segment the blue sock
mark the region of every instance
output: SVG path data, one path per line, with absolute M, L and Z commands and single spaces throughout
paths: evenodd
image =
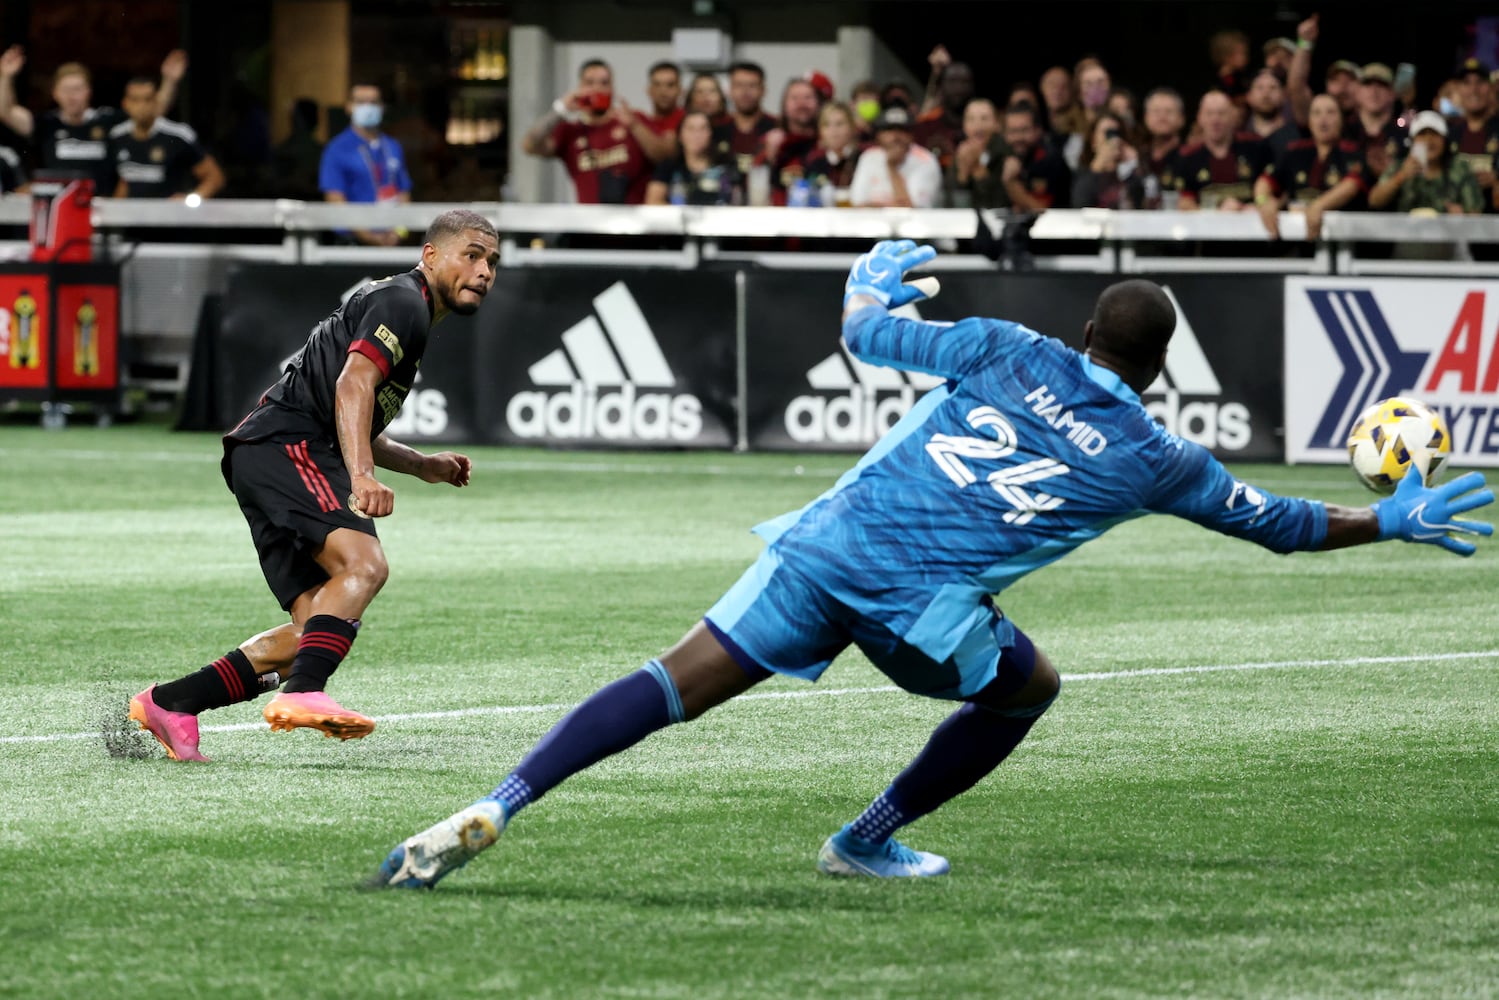
M 850 834 L 879 845 L 896 830 L 933 810 L 969 789 L 999 765 L 1023 739 L 1048 705 L 1022 709 L 1010 714 L 966 703 L 937 727 L 922 752 L 849 827 Z
M 666 669 L 655 659 L 643 668 L 600 689 L 560 720 L 535 746 L 508 777 L 488 796 L 504 803 L 508 817 L 539 798 L 568 777 L 613 754 L 626 750 L 654 731 L 685 718 L 680 696 Z

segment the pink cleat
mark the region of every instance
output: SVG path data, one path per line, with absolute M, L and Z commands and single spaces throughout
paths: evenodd
M 324 732 L 326 736 L 347 740 L 366 736 L 375 729 L 374 719 L 342 707 L 324 692 L 282 692 L 275 696 L 265 707 L 263 714 L 273 731 L 289 731 L 296 728 L 313 728 Z
M 179 761 L 209 761 L 198 751 L 199 733 L 197 717 L 191 714 L 165 710 L 156 704 L 153 697 L 154 684 L 130 700 L 129 718 L 139 723 L 141 729 L 149 731 L 162 745 L 171 759 Z

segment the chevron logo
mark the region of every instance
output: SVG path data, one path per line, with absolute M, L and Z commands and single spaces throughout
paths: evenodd
M 1363 409 L 1374 402 L 1416 387 L 1430 353 L 1404 350 L 1398 345 L 1371 289 L 1305 289 L 1314 311 L 1344 369 L 1311 436 L 1308 447 L 1324 449 L 1343 449 L 1349 427 Z
M 678 383 L 645 316 L 624 282 L 615 282 L 592 300 L 593 311 L 560 334 L 561 345 L 526 369 L 531 383 L 543 389 L 518 392 L 506 404 L 506 425 L 519 437 L 687 442 L 702 432 L 702 403 L 695 395 L 671 392 Z

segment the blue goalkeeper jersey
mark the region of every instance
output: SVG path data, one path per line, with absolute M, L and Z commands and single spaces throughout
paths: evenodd
M 974 317 L 954 324 L 900 318 L 874 306 L 851 315 L 843 328 L 849 352 L 865 362 L 944 377 L 947 384 L 929 393 L 829 490 L 804 508 L 755 527 L 781 558 L 847 606 L 871 617 L 940 661 L 989 613 L 986 598 L 1125 520 L 1152 512 L 1173 514 L 1279 552 L 1317 548 L 1326 536 L 1326 509 L 1316 501 L 1278 497 L 1238 481 L 1205 449 L 1168 433 L 1145 410 L 1137 394 L 1114 373 L 1061 343 L 1015 323 Z

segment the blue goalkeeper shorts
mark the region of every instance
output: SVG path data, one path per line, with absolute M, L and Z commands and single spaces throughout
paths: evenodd
M 770 546 L 704 616 L 707 626 L 747 672 L 756 667 L 816 682 L 835 658 L 850 645 L 857 645 L 878 669 L 902 689 L 918 695 L 960 701 L 995 683 L 989 694 L 1003 696 L 1018 690 L 1029 680 L 1035 661 L 1031 641 L 990 602 L 948 655 L 939 660 L 912 645 L 881 624 L 871 613 L 838 600 L 806 573 L 784 560 L 779 549 Z

